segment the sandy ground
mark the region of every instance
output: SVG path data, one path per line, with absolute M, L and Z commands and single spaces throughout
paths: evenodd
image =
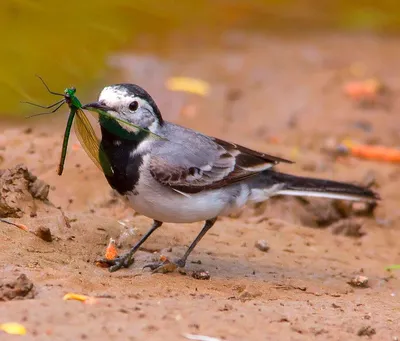
M 400 273 L 384 271 L 386 266 L 400 262 L 400 169 L 398 165 L 357 159 L 349 157 L 336 160 L 321 147 L 347 137 L 363 143 L 375 143 L 395 147 L 400 146 L 400 108 L 396 99 L 400 83 L 395 71 L 399 69 L 400 45 L 398 40 L 391 38 L 324 36 L 297 39 L 252 37 L 234 33 L 222 38 L 217 49 L 201 50 L 197 41 L 188 41 L 186 50 L 171 49 L 167 56 L 156 58 L 128 53 L 114 56 L 110 62 L 121 70 L 113 74 L 112 81 L 134 81 L 144 86 L 155 98 L 166 118 L 209 134 L 295 161 L 294 165 L 284 165 L 278 169 L 298 174 L 364 183 L 372 178 L 383 199 L 371 216 L 358 207 L 327 200 L 274 199 L 265 204 L 247 208 L 233 217 L 221 218 L 193 252 L 184 275 L 177 273 L 162 275 L 140 270 L 143 265 L 163 254 L 172 257 L 181 255 L 200 230 L 202 223 L 184 224 L 166 224 L 152 236 L 137 255 L 133 267 L 112 274 L 93 263 L 103 255 L 110 236 L 118 240 L 122 253 L 150 227 L 151 220 L 137 214 L 112 193 L 101 173 L 91 162 L 73 136 L 63 177 L 56 174 L 65 118 L 54 116 L 17 125 L 3 122 L 0 138 L 0 169 L 15 169 L 16 164 L 24 164 L 30 172 L 44 182 L 31 187 L 34 180 L 23 168 L 16 173 L 0 172 L 1 198 L 13 196 L 8 204 L 17 208 L 8 220 L 26 224 L 31 232 L 48 228 L 53 236 L 50 243 L 15 227 L 0 223 L 0 301 L 0 322 L 20 322 L 28 328 L 26 339 L 49 340 L 185 340 L 185 334 L 199 334 L 226 340 L 350 340 L 364 338 L 379 340 L 397 340 L 400 336 Z M 343 86 L 351 80 L 378 77 L 391 91 L 378 97 L 372 106 L 366 108 L 343 95 Z M 175 74 L 205 79 L 211 86 L 211 94 L 206 98 L 165 90 L 164 81 Z M 61 300 L 68 291 L 97 297 L 94 304 Z M 348 282 L 358 274 L 369 278 L 366 288 L 351 286 Z M 197 280 L 190 275 L 198 269 L 210 272 L 210 280 Z M 254 246 L 258 240 L 265 240 L 270 248 L 265 253 Z M 47 187 L 49 183 L 49 202 L 44 202 Z M 4 334 L 0 340 L 15 339 Z

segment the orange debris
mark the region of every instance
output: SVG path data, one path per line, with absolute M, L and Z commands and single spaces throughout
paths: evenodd
M 400 150 L 398 149 L 382 146 L 373 146 L 369 145 L 355 144 L 351 142 L 345 142 L 344 145 L 347 149 L 347 153 L 353 156 L 361 158 L 380 161 L 391 162 L 400 162 Z
M 105 258 L 108 260 L 113 260 L 118 257 L 118 254 L 117 249 L 115 244 L 115 240 L 112 238 L 111 237 L 108 245 L 106 249 Z

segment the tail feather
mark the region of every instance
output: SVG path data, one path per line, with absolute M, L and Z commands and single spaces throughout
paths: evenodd
M 267 176 L 268 180 L 271 184 L 282 184 L 282 186 L 274 195 L 281 195 L 308 196 L 331 198 L 336 199 L 352 200 L 363 201 L 376 201 L 380 199 L 378 194 L 368 188 L 359 186 L 352 184 L 334 181 L 289 175 L 270 170 L 264 172 Z

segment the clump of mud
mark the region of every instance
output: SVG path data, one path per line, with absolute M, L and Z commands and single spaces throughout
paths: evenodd
M 37 201 L 40 201 L 46 204 L 49 204 L 48 197 L 50 186 L 35 176 L 23 165 L 17 165 L 11 169 L 0 170 L 0 217 L 5 218 L 9 217 L 14 218 L 22 218 L 25 214 L 29 214 L 31 216 L 35 216 L 37 211 Z
M 33 284 L 25 274 L 20 274 L 17 278 L 9 279 L 2 279 L 0 282 L 0 301 L 5 301 L 27 299 L 31 299 L 35 297 L 35 289 Z

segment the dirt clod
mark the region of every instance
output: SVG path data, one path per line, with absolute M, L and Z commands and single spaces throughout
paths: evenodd
M 25 214 L 36 210 L 34 200 L 35 198 L 44 201 L 46 200 L 49 192 L 49 186 L 28 171 L 27 167 L 23 165 L 17 165 L 17 166 L 2 171 L 0 178 L 0 217 L 9 217 L 20 218 Z
M 37 236 L 43 240 L 47 242 L 52 242 L 53 240 L 51 232 L 49 228 L 47 227 L 41 226 L 40 225 L 34 233 Z
M 4 280 L 0 280 L 0 301 L 5 301 L 27 299 L 31 299 L 35 297 L 35 289 L 33 283 L 29 280 L 25 274 L 20 274 L 16 279 Z
M 369 326 L 364 326 L 359 329 L 357 333 L 358 336 L 366 336 L 371 337 L 371 336 L 376 334 L 376 330 L 373 327 Z

